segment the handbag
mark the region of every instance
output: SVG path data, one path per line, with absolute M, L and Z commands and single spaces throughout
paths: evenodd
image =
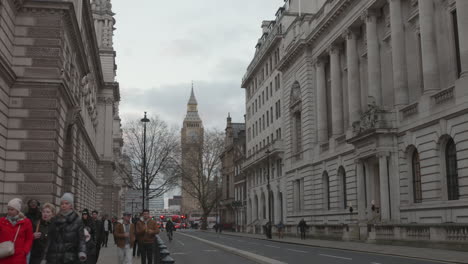
M 18 228 L 13 242 L 11 241 L 7 241 L 0 243 L 0 259 L 8 257 L 14 255 L 15 251 L 15 247 L 14 243 L 15 243 L 21 227 L 21 224 Z

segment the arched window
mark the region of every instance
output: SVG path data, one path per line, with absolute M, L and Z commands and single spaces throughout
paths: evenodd
M 459 188 L 458 179 L 457 158 L 456 147 L 455 143 L 453 139 L 449 139 L 446 145 L 445 151 L 446 167 L 447 184 L 448 194 L 448 200 L 459 200 Z
M 330 190 L 329 177 L 327 172 L 325 171 L 323 174 L 322 178 L 323 198 L 324 209 L 326 210 L 330 210 Z
M 344 209 L 347 208 L 347 189 L 346 174 L 345 170 L 343 166 L 341 166 L 338 170 L 338 180 L 341 188 L 342 204 L 342 205 Z
M 412 166 L 413 186 L 413 193 L 414 203 L 421 203 L 422 201 L 422 192 L 421 177 L 420 162 L 419 155 L 417 150 L 416 148 L 413 152 L 412 159 Z

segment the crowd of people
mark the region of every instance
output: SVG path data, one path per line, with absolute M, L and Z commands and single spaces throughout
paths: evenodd
M 23 201 L 18 198 L 11 199 L 7 206 L 8 211 L 5 217 L 0 218 L 0 264 L 96 264 L 99 258 L 101 247 L 108 247 L 109 232 L 114 235 L 114 241 L 117 246 L 117 253 L 120 264 L 131 264 L 137 244 L 142 264 L 153 264 L 153 244 L 155 235 L 159 233 L 159 226 L 156 221 L 152 220 L 148 210 L 143 211 L 140 218 L 132 220 L 132 213 L 123 213 L 122 219 L 112 222 L 106 215 L 99 219 L 99 212 L 93 210 L 90 215 L 89 209 L 83 209 L 80 216 L 78 212 L 74 210 L 74 196 L 70 193 L 65 193 L 60 199 L 60 209 L 56 213 L 56 207 L 50 203 L 46 203 L 41 206 L 40 202 L 36 200 L 30 200 L 27 204 L 27 212 L 23 213 Z M 13 251 L 7 249 L 13 244 Z

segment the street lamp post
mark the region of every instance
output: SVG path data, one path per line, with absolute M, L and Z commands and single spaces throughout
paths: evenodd
M 269 149 L 265 152 L 267 156 L 267 183 L 268 201 L 268 219 L 269 223 L 267 227 L 268 227 L 267 233 L 267 237 L 270 238 L 271 238 L 271 231 L 272 227 L 271 216 L 272 215 L 271 210 L 271 200 L 270 173 L 270 160 L 269 158 L 271 153 Z
M 144 112 L 144 118 L 140 120 L 142 122 L 144 127 L 143 144 L 143 159 L 142 178 L 142 203 L 143 211 L 145 208 L 145 201 L 146 183 L 146 158 L 146 124 L 151 121 L 147 118 L 147 112 Z

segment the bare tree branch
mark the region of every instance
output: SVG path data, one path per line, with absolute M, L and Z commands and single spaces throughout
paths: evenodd
M 146 177 L 143 176 L 143 162 L 144 156 L 143 123 L 138 120 L 129 122 L 123 128 L 124 139 L 126 143 L 124 149 L 130 160 L 131 168 L 129 172 L 133 189 L 140 190 L 145 186 L 145 205 L 150 200 L 161 196 L 173 189 L 178 185 L 179 166 L 177 160 L 180 142 L 176 128 L 171 128 L 162 120 L 156 116 L 146 123 Z
M 224 148 L 224 133 L 216 130 L 204 131 L 204 138 L 198 142 L 193 142 L 182 149 L 184 153 L 180 168 L 181 171 L 180 176 L 183 182 L 182 186 L 183 190 L 198 201 L 200 207 L 203 211 L 203 220 L 202 228 L 206 229 L 206 220 L 208 216 L 218 203 L 221 196 L 220 186 L 221 164 L 220 156 Z

